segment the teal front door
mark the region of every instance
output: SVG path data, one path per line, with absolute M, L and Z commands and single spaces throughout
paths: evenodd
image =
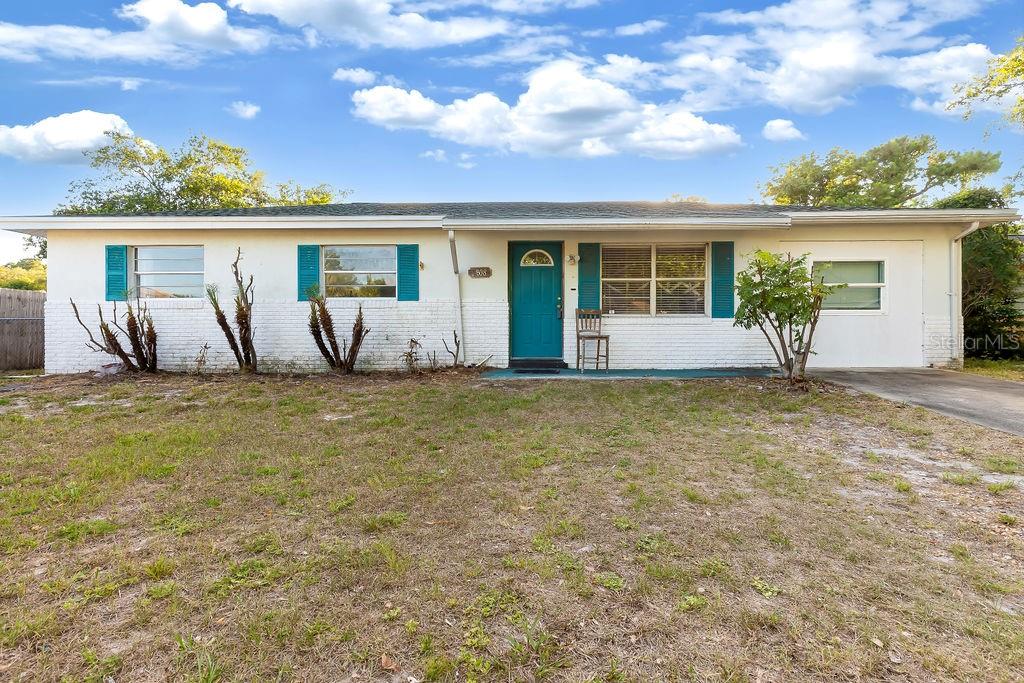
M 563 309 L 562 291 L 563 285 L 562 254 L 562 244 L 558 242 L 511 242 L 509 247 L 510 299 L 510 354 L 512 359 L 561 359 L 563 355 L 562 321 Z

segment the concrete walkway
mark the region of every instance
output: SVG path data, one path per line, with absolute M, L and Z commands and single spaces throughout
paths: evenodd
M 1024 437 L 1024 383 L 1003 380 L 953 371 L 929 369 L 889 369 L 823 370 L 808 371 L 814 376 L 888 399 L 925 407 L 940 413 Z

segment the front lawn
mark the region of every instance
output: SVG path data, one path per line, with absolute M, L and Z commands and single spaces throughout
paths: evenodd
M 965 359 L 964 371 L 1002 379 L 1024 382 L 1024 361 L 1019 360 Z
M 0 673 L 4 680 L 459 680 L 856 680 L 1012 680 L 1024 670 L 1023 439 L 912 408 L 826 386 L 798 395 L 771 379 L 664 382 L 487 382 L 470 373 L 417 378 L 161 377 L 139 379 L 39 378 L 0 386 Z

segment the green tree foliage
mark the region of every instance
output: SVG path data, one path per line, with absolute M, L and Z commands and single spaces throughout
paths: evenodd
M 0 266 L 0 288 L 27 290 L 46 290 L 46 266 L 41 260 L 30 258 Z
M 41 236 L 30 235 L 25 237 L 24 240 L 25 247 L 35 251 L 35 260 L 47 259 L 47 241 L 45 237 Z
M 101 177 L 72 182 L 66 203 L 57 208 L 56 214 L 134 213 L 330 203 L 342 199 L 348 193 L 335 191 L 328 185 L 305 187 L 289 182 L 268 188 L 263 171 L 251 170 L 247 150 L 201 135 L 191 137 L 177 150 L 169 151 L 136 136 L 110 131 L 110 143 L 87 154 L 91 167 L 101 172 Z
M 1013 236 L 1023 231 L 1021 225 L 1003 224 L 976 231 L 963 240 L 963 297 L 964 331 L 967 354 L 974 356 L 1005 357 L 1021 355 L 1019 336 L 1024 328 L 1024 315 L 1015 303 L 1024 291 L 1024 244 Z M 961 191 L 934 204 L 934 208 L 1007 208 L 1006 194 L 990 188 L 976 188 Z
M 996 55 L 989 63 L 988 70 L 968 83 L 958 85 L 955 90 L 957 98 L 948 104 L 948 109 L 963 108 L 965 118 L 969 118 L 973 113 L 975 104 L 1008 101 L 1009 107 L 1005 114 L 1007 121 L 1024 128 L 1024 36 L 1019 36 L 1014 48 L 1005 54 Z
M 793 384 L 800 384 L 804 379 L 807 361 L 812 351 L 813 338 L 824 298 L 841 286 L 826 285 L 812 277 L 806 254 L 796 258 L 788 254 L 778 254 L 760 250 L 753 254 L 746 269 L 736 275 L 738 302 L 734 325 L 749 329 L 756 327 L 762 331 L 773 350 L 782 373 Z
M 771 168 L 772 177 L 759 188 L 767 201 L 786 205 L 885 208 L 905 207 L 920 204 L 929 192 L 954 186 L 962 188 L 1000 169 L 1000 154 L 975 150 L 960 152 L 938 150 L 933 136 L 923 135 L 916 137 L 898 137 L 859 154 L 835 147 L 823 159 L 814 153 L 802 156 L 784 165 Z

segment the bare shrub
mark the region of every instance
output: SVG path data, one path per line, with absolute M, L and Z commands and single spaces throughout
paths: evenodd
M 361 304 L 354 322 L 350 341 L 342 338 L 340 348 L 336 333 L 333 318 L 327 306 L 325 296 L 314 291 L 310 295 L 309 330 L 319 350 L 332 371 L 342 374 L 350 374 L 354 372 L 359 353 L 363 342 L 371 330 L 364 325 L 363 314 Z
M 422 346 L 417 339 L 413 338 L 408 341 L 408 349 L 400 356 L 408 371 L 413 374 L 419 374 L 421 370 L 419 366 L 420 361 L 420 357 L 419 353 Z
M 252 323 L 253 295 L 253 276 L 249 275 L 247 283 L 240 270 L 241 251 L 238 247 L 236 257 L 231 267 L 236 289 L 234 300 L 235 306 L 235 322 L 237 329 L 237 337 L 228 322 L 226 315 L 219 304 L 217 285 L 207 285 L 207 296 L 213 307 L 217 322 L 224 334 L 237 362 L 240 372 L 254 374 L 257 370 L 257 357 L 254 345 L 255 330 Z
M 449 347 L 446 340 L 442 338 L 442 342 L 446 350 L 453 358 L 451 367 L 456 368 L 461 367 L 462 363 L 460 359 L 460 355 L 461 341 L 456 330 L 453 330 L 453 343 L 454 349 Z
M 82 319 L 75 303 L 71 298 L 70 303 L 79 324 L 87 333 L 89 340 L 86 345 L 94 351 L 106 353 L 119 359 L 126 369 L 135 372 L 155 373 L 157 369 L 157 335 L 148 307 L 137 300 L 135 308 L 128 302 L 124 316 L 124 328 L 118 323 L 117 302 L 113 303 L 113 316 L 109 322 L 105 319 L 101 305 L 97 304 L 99 323 L 99 341 Z M 124 347 L 118 334 L 119 332 L 126 337 L 129 351 Z

